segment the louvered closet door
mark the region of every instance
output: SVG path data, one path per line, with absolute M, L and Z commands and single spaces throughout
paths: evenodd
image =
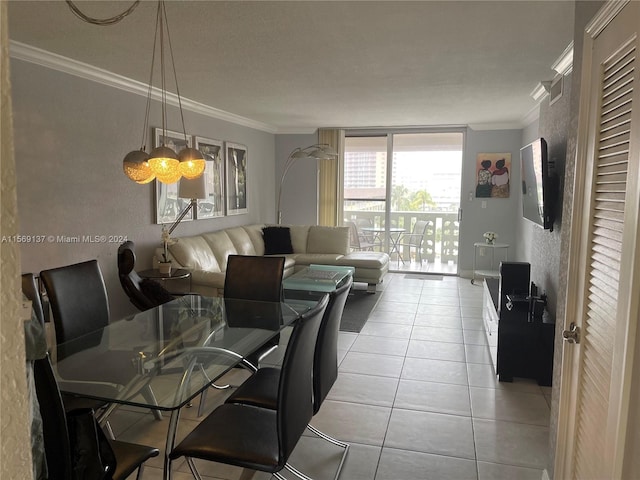
M 565 462 L 556 478 L 588 480 L 618 478 L 622 468 L 626 416 L 624 378 L 632 367 L 629 355 L 630 335 L 637 320 L 637 308 L 630 299 L 633 285 L 638 285 L 634 265 L 638 225 L 638 138 L 640 104 L 638 78 L 638 42 L 636 31 L 640 25 L 640 10 L 636 2 L 631 3 L 591 42 L 585 42 L 585 50 L 590 59 L 585 58 L 583 85 L 588 74 L 588 121 L 583 121 L 580 133 L 577 162 L 585 162 L 577 167 L 572 246 L 570 257 L 571 270 L 569 280 L 567 314 L 568 321 L 573 321 L 580 327 L 580 344 L 565 344 L 565 357 L 571 359 L 571 364 L 564 362 L 563 376 L 570 376 L 570 382 L 563 378 L 559 423 L 560 427 L 569 426 L 564 432 L 559 432 L 557 455 L 568 455 L 568 458 L 556 458 L 556 471 L 560 460 Z M 587 103 L 582 101 L 581 116 Z M 570 421 L 564 416 L 574 415 Z M 559 442 L 571 443 L 567 447 Z

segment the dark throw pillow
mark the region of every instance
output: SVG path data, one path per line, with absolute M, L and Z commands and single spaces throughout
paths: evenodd
M 265 255 L 282 254 L 289 254 L 293 253 L 293 249 L 291 239 L 289 227 L 263 227 L 263 235 L 265 247 Z
M 153 302 L 157 305 L 160 305 L 172 301 L 175 297 L 160 284 L 152 279 L 143 279 L 140 283 L 140 288 L 143 294 Z

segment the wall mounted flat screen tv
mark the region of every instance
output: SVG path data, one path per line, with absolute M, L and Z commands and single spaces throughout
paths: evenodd
M 542 137 L 529 144 L 520 150 L 521 162 L 522 192 L 523 217 L 544 228 L 553 231 L 555 200 L 556 192 L 554 172 L 551 171 L 553 165 L 548 159 L 546 142 Z

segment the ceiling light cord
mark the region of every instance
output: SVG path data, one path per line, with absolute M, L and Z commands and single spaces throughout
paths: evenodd
M 153 80 L 155 65 L 156 52 L 157 42 L 157 35 L 154 35 L 154 39 L 153 46 L 150 73 L 148 85 L 147 97 L 144 121 L 142 133 L 141 144 L 141 150 L 146 152 L 146 141 L 148 133 L 148 129 L 150 116 L 151 101 L 153 88 L 152 84 Z M 157 33 L 160 20 L 157 14 L 156 21 L 156 31 Z
M 158 33 L 160 41 L 160 70 L 161 92 L 161 115 L 163 136 L 161 144 L 165 147 L 165 141 L 167 137 L 167 98 L 166 83 L 165 62 L 164 39 L 165 22 L 164 15 L 164 4 L 163 0 L 158 1 L 158 15 L 160 27 Z
M 181 99 L 173 51 L 166 14 L 166 5 L 164 0 L 158 0 L 156 15 L 156 28 L 154 37 L 152 57 L 140 150 L 135 150 L 128 153 L 123 160 L 123 169 L 126 176 L 139 184 L 145 184 L 155 180 L 167 184 L 175 183 L 181 179 L 192 180 L 202 177 L 206 166 L 206 162 L 202 153 L 191 146 L 190 140 L 187 136 Z M 153 81 L 156 60 L 155 56 L 159 47 L 161 122 L 161 134 L 157 145 L 152 149 L 150 154 L 146 154 L 146 141 L 151 109 L 151 102 L 154 90 Z M 172 67 L 185 146 L 176 153 L 175 148 L 180 142 L 169 141 L 167 99 L 169 95 L 167 88 L 167 66 Z M 65 1 L 74 14 L 82 20 L 89 23 L 102 26 L 116 23 L 131 13 L 137 7 L 141 0 L 136 0 L 128 9 L 116 16 L 106 19 L 94 19 L 81 12 L 71 0 Z M 168 53 L 165 49 L 165 39 L 168 43 Z M 170 58 L 165 58 L 165 53 L 169 54 Z
M 170 31 L 166 11 L 166 6 L 163 0 L 162 5 L 164 15 L 164 19 L 166 27 L 166 32 L 167 42 L 169 49 L 170 58 L 172 66 L 175 85 L 176 87 L 176 92 L 178 100 L 184 138 L 187 144 L 187 137 L 183 111 L 176 69 L 174 57 L 170 35 Z
M 119 22 L 127 16 L 132 13 L 139 4 L 141 0 L 135 0 L 131 6 L 128 9 L 117 15 L 112 17 L 101 19 L 94 18 L 89 16 L 85 14 L 70 0 L 66 0 L 66 2 L 72 12 L 79 18 L 88 23 L 101 26 L 107 26 L 115 24 Z

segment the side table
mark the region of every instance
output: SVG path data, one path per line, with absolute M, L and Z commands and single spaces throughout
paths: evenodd
M 497 243 L 489 244 L 485 242 L 476 242 L 474 245 L 474 253 L 473 272 L 471 281 L 472 285 L 477 277 L 486 278 L 484 277 L 499 278 L 499 262 L 496 266 L 496 256 L 497 256 L 499 261 L 507 261 L 509 244 L 501 243 Z M 478 260 L 479 254 L 483 248 L 490 250 L 490 263 L 483 265 L 483 269 L 478 267 Z M 495 254 L 498 249 L 499 255 Z
M 191 290 L 191 271 L 184 269 L 174 269 L 168 274 L 160 273 L 156 268 L 137 272 L 140 277 L 153 280 L 161 284 L 164 288 L 170 292 L 179 294 L 184 293 L 189 293 Z

